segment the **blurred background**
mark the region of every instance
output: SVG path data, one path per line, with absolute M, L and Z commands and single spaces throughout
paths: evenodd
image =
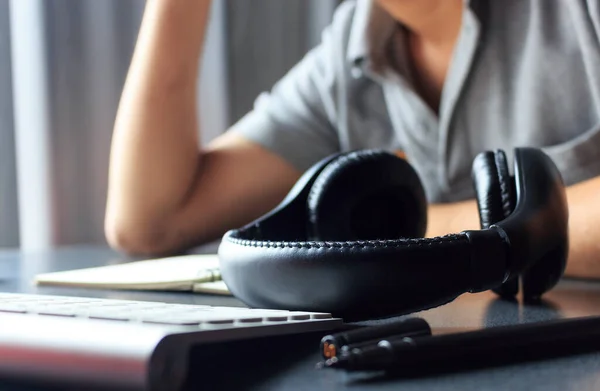
M 141 0 L 0 0 L 0 158 L 0 247 L 19 247 L 29 252 L 60 245 L 105 244 L 103 226 L 109 153 L 113 122 L 135 42 L 145 3 Z M 267 89 L 320 40 L 322 30 L 330 21 L 339 0 L 214 0 L 198 89 L 203 143 L 208 141 L 223 131 L 250 109 L 257 95 Z

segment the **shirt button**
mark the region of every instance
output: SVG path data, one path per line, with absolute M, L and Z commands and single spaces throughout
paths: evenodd
M 351 74 L 353 78 L 358 79 L 362 77 L 363 75 L 363 70 L 359 67 L 357 66 L 355 66 L 351 68 Z

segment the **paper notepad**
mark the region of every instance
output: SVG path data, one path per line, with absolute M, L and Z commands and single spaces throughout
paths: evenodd
M 170 257 L 138 261 L 120 264 L 58 272 L 40 274 L 35 277 L 35 283 L 39 285 L 46 285 L 109 289 L 146 290 L 181 291 L 189 291 L 216 294 L 230 294 L 226 285 L 221 279 L 218 256 L 201 254 Z

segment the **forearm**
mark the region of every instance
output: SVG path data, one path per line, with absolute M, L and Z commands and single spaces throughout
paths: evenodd
M 477 205 L 474 200 L 468 200 L 454 203 L 442 204 L 430 204 L 428 208 L 428 220 L 426 237 L 435 237 L 467 230 L 476 230 L 480 228 Z
M 596 279 L 600 277 L 600 211 L 598 199 L 598 194 L 600 194 L 600 176 L 590 180 L 571 186 L 567 190 L 567 196 L 569 204 L 569 258 L 567 266 L 566 275 L 575 277 L 592 278 Z
M 160 227 L 183 201 L 193 182 L 199 166 L 198 139 L 196 104 L 196 80 L 210 0 L 180 0 L 176 1 L 148 0 L 142 24 L 116 118 L 111 151 L 106 221 L 108 240 L 117 240 L 118 230 L 133 233 L 143 227 Z
M 590 278 L 600 278 L 600 210 L 597 196 L 600 192 L 600 177 L 592 179 L 566 188 L 569 211 L 569 253 L 566 274 L 568 276 Z M 434 237 L 469 229 L 479 229 L 478 211 L 475 200 L 470 200 L 462 202 L 449 204 L 438 204 L 430 205 L 429 209 L 427 237 Z

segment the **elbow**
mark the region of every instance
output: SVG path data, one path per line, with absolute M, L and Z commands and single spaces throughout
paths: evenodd
M 104 227 L 105 235 L 108 245 L 113 249 L 119 252 L 134 256 L 143 256 L 147 257 L 164 256 L 174 254 L 176 250 L 173 245 L 168 239 L 166 234 L 167 230 L 163 229 L 148 228 L 152 226 L 145 224 L 127 224 L 120 222 L 107 220 Z

